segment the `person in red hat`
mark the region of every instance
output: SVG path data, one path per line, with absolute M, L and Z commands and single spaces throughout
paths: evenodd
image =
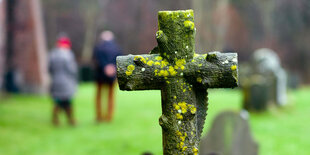
M 57 41 L 56 46 L 49 54 L 49 71 L 51 78 L 50 92 L 54 102 L 54 106 L 53 110 L 52 119 L 53 124 L 57 126 L 59 123 L 58 113 L 62 110 L 66 113 L 67 118 L 70 125 L 74 125 L 75 121 L 73 115 L 72 103 L 72 98 L 75 93 L 77 84 L 77 67 L 75 59 L 73 53 L 71 49 L 71 43 L 70 39 L 66 36 L 60 36 Z
M 59 37 L 57 41 L 57 47 L 60 48 L 69 49 L 70 51 L 72 44 L 71 46 L 71 42 L 69 38 L 65 36 L 61 36 L 63 37 Z

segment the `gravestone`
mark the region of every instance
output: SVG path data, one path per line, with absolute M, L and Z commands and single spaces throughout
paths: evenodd
M 277 54 L 273 51 L 270 49 L 266 48 L 262 48 L 257 50 L 256 50 L 253 55 L 254 63 L 254 68 L 256 72 L 263 75 L 264 76 L 272 76 L 270 77 L 274 79 L 273 87 L 274 91 L 274 96 L 276 104 L 281 105 L 282 105 L 286 104 L 287 100 L 287 93 L 286 95 L 287 87 L 287 76 L 285 70 L 281 67 L 281 63 L 279 58 Z
M 207 88 L 232 88 L 236 87 L 238 82 L 237 57 L 237 53 L 229 53 L 211 52 L 207 54 L 201 55 L 195 53 L 195 35 L 196 31 L 194 23 L 194 19 L 193 10 L 180 10 L 178 11 L 160 11 L 158 14 L 158 30 L 156 34 L 156 38 L 158 46 L 153 49 L 150 54 L 121 56 L 117 57 L 117 74 L 119 85 L 121 90 L 161 90 L 162 102 L 162 114 L 158 121 L 162 127 L 163 145 L 163 152 L 165 155 L 176 154 L 198 154 L 198 150 L 201 134 L 206 116 L 207 106 Z
M 219 114 L 215 119 L 210 130 L 206 136 L 202 138 L 200 146 L 200 154 L 203 155 L 258 155 L 258 145 L 253 139 L 249 127 L 248 121 L 239 114 L 231 111 L 227 111 Z
M 281 66 L 279 58 L 276 53 L 269 49 L 263 48 L 264 49 L 259 49 L 254 52 L 251 66 L 246 69 L 245 65 L 244 67 L 245 73 L 241 73 L 241 84 L 243 89 L 244 99 L 243 108 L 250 110 L 265 110 L 268 105 L 272 104 L 281 105 L 285 105 L 287 102 L 287 97 L 286 93 L 287 89 L 287 76 L 285 70 Z

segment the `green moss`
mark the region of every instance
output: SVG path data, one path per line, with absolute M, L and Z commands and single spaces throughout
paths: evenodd
M 190 29 L 193 30 L 194 30 L 195 24 L 191 21 L 184 21 L 184 25 L 185 27 Z
M 194 51 L 195 35 L 194 31 L 195 27 L 194 22 L 193 10 L 179 10 L 177 11 L 161 11 L 158 13 L 159 29 L 156 35 L 157 37 L 158 45 L 161 56 L 165 58 L 170 62 L 175 61 L 175 58 L 185 58 L 188 62 L 193 56 Z M 186 59 L 185 56 L 189 56 Z M 177 36 L 174 34 L 178 34 Z

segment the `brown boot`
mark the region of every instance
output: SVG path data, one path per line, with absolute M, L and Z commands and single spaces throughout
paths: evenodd
M 58 114 L 60 110 L 60 107 L 56 105 L 55 105 L 53 109 L 52 118 L 52 122 L 54 126 L 59 126 L 59 121 Z

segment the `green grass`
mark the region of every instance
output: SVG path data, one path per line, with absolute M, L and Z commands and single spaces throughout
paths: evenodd
M 52 104 L 50 98 L 45 96 L 13 95 L 8 97 L 0 98 L 0 155 L 27 154 L 57 154 L 61 155 L 78 154 L 93 154 L 116 155 L 121 154 L 138 155 L 145 151 L 149 151 L 155 154 L 162 154 L 161 133 L 161 128 L 158 123 L 158 119 L 161 114 L 160 91 L 137 91 L 131 92 L 121 91 L 117 91 L 117 100 L 114 120 L 110 123 L 96 124 L 94 120 L 94 88 L 92 84 L 82 84 L 78 92 L 74 101 L 75 114 L 78 124 L 77 126 L 73 128 L 67 125 L 64 115 L 61 116 L 62 123 L 60 127 L 56 128 L 51 125 L 51 114 Z M 310 141 L 310 127 L 309 123 L 310 109 L 309 88 L 303 88 L 303 89 L 289 93 L 290 104 L 284 108 L 272 108 L 266 112 L 251 114 L 250 119 L 251 130 L 254 134 L 254 138 L 260 143 L 260 154 L 265 155 L 304 154 L 310 154 L 310 149 L 309 145 Z M 231 109 L 236 110 L 240 109 L 242 98 L 241 93 L 237 90 L 214 90 L 209 93 L 210 102 L 205 131 L 209 129 L 211 123 L 215 116 L 220 112 L 227 109 Z

